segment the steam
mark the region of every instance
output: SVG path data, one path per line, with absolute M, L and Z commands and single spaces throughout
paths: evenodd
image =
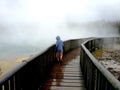
M 46 47 L 47 47 L 56 42 L 55 39 L 56 36 L 59 35 L 61 36 L 62 40 L 66 40 L 75 38 L 92 37 L 119 36 L 118 31 L 119 28 L 117 27 L 116 23 L 119 23 L 120 19 L 119 13 L 120 7 L 119 8 L 120 1 L 118 0 L 66 0 L 3 0 L 1 1 L 0 2 L 0 50 L 2 54 L 5 53 L 14 52 L 11 54 L 15 54 L 16 51 L 20 53 L 23 52 L 34 52 L 46 49 Z

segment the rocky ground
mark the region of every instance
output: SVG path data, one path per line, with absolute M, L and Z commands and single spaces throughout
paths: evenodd
M 107 68 L 115 77 L 117 79 L 120 81 L 120 50 L 112 49 L 103 49 L 99 50 L 96 50 L 93 54 L 103 66 Z

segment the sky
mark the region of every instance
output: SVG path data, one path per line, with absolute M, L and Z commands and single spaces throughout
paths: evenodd
M 56 42 L 54 38 L 58 35 L 60 35 L 63 40 L 66 40 L 74 38 L 90 37 L 97 36 L 101 33 L 101 36 L 114 36 L 118 35 L 117 33 L 118 27 L 105 22 L 118 22 L 120 21 L 120 17 L 119 13 L 120 7 L 119 8 L 120 2 L 120 0 L 0 0 L 0 49 L 11 45 L 12 46 L 18 45 L 25 46 L 30 45 L 34 47 L 38 47 L 37 46 L 41 47 L 46 46 L 45 48 L 50 45 Z

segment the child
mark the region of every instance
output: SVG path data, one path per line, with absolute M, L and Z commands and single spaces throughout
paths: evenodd
M 58 61 L 58 62 L 62 62 L 63 52 L 63 47 L 64 45 L 61 39 L 60 40 L 60 36 L 57 36 L 56 39 L 57 40 L 56 43 L 56 57 Z

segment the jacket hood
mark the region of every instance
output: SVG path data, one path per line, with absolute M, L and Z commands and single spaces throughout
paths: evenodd
M 60 36 L 57 36 L 56 39 L 59 40 L 60 40 Z

